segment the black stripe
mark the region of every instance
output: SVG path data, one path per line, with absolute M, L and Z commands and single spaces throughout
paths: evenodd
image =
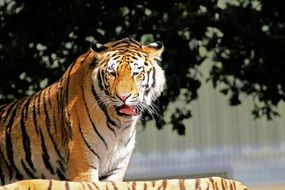
M 59 117 L 58 112 L 60 108 L 58 107 L 56 107 L 57 102 L 56 104 L 54 101 L 54 104 L 50 107 L 55 106 L 53 109 L 54 109 L 52 119 L 53 120 L 52 124 L 54 127 L 55 133 L 59 132 L 58 131 L 58 127 L 57 124 L 60 122 L 58 118 Z
M 108 174 L 107 174 L 100 178 L 108 179 L 107 178 L 116 174 L 122 170 L 126 169 L 123 167 L 117 167 L 113 169 L 112 168 L 109 172 L 108 170 Z M 121 160 L 124 160 L 122 158 L 117 162 L 121 163 Z
M 198 189 L 200 186 L 200 179 L 196 179 L 195 182 L 195 189 Z
M 77 62 L 73 62 L 69 67 L 67 72 L 66 81 L 66 86 L 65 86 L 66 88 L 64 89 L 65 95 L 65 101 L 66 105 L 68 104 L 69 88 L 69 84 L 71 76 L 71 72 L 73 68 L 76 63 Z M 87 57 L 91 54 L 91 50 L 84 58 L 80 63 L 81 64 L 86 61 Z
M 225 181 L 222 177 L 221 180 L 220 178 L 221 182 L 222 189 L 226 189 L 225 182 Z
M 49 114 L 47 109 L 46 98 L 45 99 L 46 95 L 46 91 L 44 91 L 43 94 L 43 103 L 45 118 L 46 118 L 45 121 L 48 134 L 50 139 L 57 154 L 57 156 L 61 159 L 59 160 L 64 160 L 64 157 L 62 156 L 60 151 L 57 146 L 57 143 L 56 143 L 50 130 L 51 130 L 50 119 Z
M 135 40 L 131 38 L 128 38 L 131 42 L 139 47 L 141 47 L 141 44 Z
M 57 84 L 56 89 L 56 97 L 57 107 L 60 108 L 62 108 L 60 106 L 61 98 L 60 93 L 62 81 L 64 79 L 61 78 Z
M 61 115 L 56 115 L 56 113 L 55 113 L 54 117 L 54 121 L 55 123 L 57 119 L 58 122 L 63 122 L 60 124 L 64 125 L 65 118 L 64 117 L 64 109 L 62 94 L 62 87 L 63 79 L 62 77 L 59 81 L 57 86 L 56 87 L 56 91 L 57 97 L 56 95 L 57 107 L 58 113 L 62 114 Z M 67 130 L 65 126 L 62 127 L 58 126 L 61 131 L 60 134 L 62 135 L 62 139 L 66 138 L 65 137 L 64 134 L 68 134 L 67 133 L 66 129 Z M 61 117 L 61 120 L 58 118 Z M 56 126 L 55 129 L 57 129 Z
M 69 101 L 68 102 L 69 96 L 69 88 L 71 76 L 71 72 L 73 68 L 76 63 L 77 62 L 73 62 L 71 66 L 69 68 L 67 72 L 67 76 L 65 77 L 66 81 L 65 84 L 65 89 L 60 89 L 64 91 L 61 93 L 65 94 L 64 101 L 64 107 L 62 106 L 63 108 L 68 105 Z M 65 121 L 66 125 L 64 126 L 68 127 L 68 129 L 64 128 L 65 129 L 64 134 L 65 134 L 67 135 L 65 136 L 70 136 L 66 134 L 69 134 L 70 134 L 70 131 L 72 131 L 70 121 L 69 123 L 70 119 L 70 113 L 66 110 L 62 110 L 63 120 L 61 121 Z M 90 53 L 89 54 L 79 63 L 83 63 L 86 59 Z M 64 116 L 68 117 L 66 118 L 68 119 L 64 119 Z M 65 111 L 68 114 L 64 114 Z
M 0 165 L 1 166 L 3 166 L 4 163 L 6 167 L 7 169 L 8 167 L 9 177 L 11 178 L 13 173 L 12 169 L 9 165 L 8 161 L 4 158 L 4 155 L 2 151 L 0 149 L 0 159 L 1 157 L 0 162 L 1 164 Z M 2 184 L 5 184 L 5 178 L 2 172 L 3 171 L 1 171 L 0 175 L 1 181 L 2 179 Z M 0 166 L 0 170 L 1 170 L 1 168 Z
M 92 186 L 90 185 L 92 184 L 87 183 L 87 185 L 89 189 L 89 190 L 93 190 Z
M 41 109 L 42 105 L 41 107 L 41 101 L 43 90 L 41 90 L 38 95 L 37 101 L 37 105 L 35 106 L 37 106 L 36 111 L 36 116 L 38 120 L 41 114 Z M 39 128 L 38 124 L 37 127 L 38 128 Z
M 100 159 L 100 157 L 96 152 L 87 141 L 85 138 L 83 132 L 82 134 L 82 129 L 80 125 L 80 121 L 79 118 L 77 118 L 78 122 L 78 126 L 80 134 L 83 140 L 83 141 L 89 150 L 99 159 Z
M 110 95 L 109 91 L 106 89 L 107 84 L 105 84 L 105 78 L 103 76 L 104 74 L 102 70 L 99 70 L 97 76 L 98 81 L 100 89 L 105 92 L 106 95 Z M 104 87 L 103 85 L 104 83 Z
M 102 78 L 102 74 L 100 74 L 104 71 L 98 70 L 97 75 L 98 83 L 101 90 L 104 91 L 105 89 L 103 86 L 103 82 L 101 76 Z
M 62 135 L 63 133 L 62 138 L 65 142 L 66 141 L 69 139 L 71 139 L 73 135 L 72 134 L 72 128 L 70 120 L 70 118 L 66 117 L 71 114 L 67 113 L 68 114 L 61 113 L 64 114 L 64 122 L 63 120 L 64 126 L 63 132 Z M 67 110 L 64 112 L 68 112 Z
M 113 55 L 112 56 L 113 60 L 117 60 L 120 56 L 121 55 L 115 54 Z
M 12 109 L 16 107 L 16 103 L 18 102 L 14 102 L 10 104 L 6 107 L 5 108 L 9 107 L 8 108 L 7 110 L 5 109 L 2 110 L 6 110 L 6 113 L 4 118 L 1 114 L 0 121 L 2 121 L 2 123 L 1 123 L 4 128 L 6 122 L 10 115 Z
M 22 111 L 20 121 L 20 125 L 22 136 L 23 146 L 25 154 L 25 159 L 29 165 L 32 170 L 35 171 L 35 169 L 34 165 L 32 161 L 31 150 L 30 138 L 28 134 L 27 133 L 26 128 L 24 115 L 24 111 Z M 29 100 L 27 100 L 24 106 L 24 107 L 28 107 L 29 103 Z
M 53 188 L 52 189 L 53 183 L 52 185 L 52 180 L 49 180 L 49 183 L 48 190 L 52 190 Z
M 0 168 L 0 185 L 4 185 L 5 184 L 5 180 L 1 167 Z
M 21 163 L 23 168 L 25 172 L 31 179 L 35 179 L 36 177 L 32 171 L 31 172 L 29 168 L 28 167 L 28 165 L 27 167 L 23 160 L 21 160 Z
M 6 122 L 9 117 L 10 113 L 16 106 L 19 102 L 20 101 L 15 101 L 10 104 L 6 106 L 8 107 L 8 108 L 6 112 L 6 116 L 4 118 L 0 118 L 3 120 L 3 123 L 7 123 Z
M 57 176 L 58 176 L 60 180 L 68 180 L 65 175 L 65 172 L 64 172 L 59 169 L 56 170 Z
M 16 115 L 18 109 L 22 104 L 25 100 L 26 99 L 21 99 L 14 103 L 13 108 L 11 111 L 11 114 L 8 113 L 10 113 L 10 109 L 9 112 L 7 110 L 7 115 L 6 115 L 4 123 L 5 121 L 6 123 L 6 119 L 8 118 L 8 115 L 11 115 L 11 117 L 9 117 L 9 121 L 7 125 L 6 126 L 7 128 L 11 128 L 14 122 L 14 118 Z
M 137 43 L 137 42 L 133 40 L 127 39 L 125 40 L 124 38 L 124 40 L 116 42 L 111 45 L 112 48 L 119 50 L 128 50 L 132 48 L 135 49 L 141 49 L 141 45 Z
M 62 113 L 61 111 L 62 117 L 62 122 L 64 122 L 63 132 L 62 134 L 64 134 L 63 138 L 67 138 L 71 137 L 67 134 L 70 134 L 70 131 L 72 131 L 70 121 L 70 114 L 67 110 L 67 108 L 65 111 L 65 107 L 68 105 L 69 93 L 70 78 L 71 72 L 73 68 L 76 63 L 75 60 L 69 67 L 67 72 L 65 72 L 64 79 L 65 79 L 63 83 L 60 83 L 65 85 L 60 88 L 61 92 L 62 102 L 60 102 L 64 105 L 57 105 L 60 106 L 62 109 Z M 85 57 L 83 61 L 81 63 L 84 61 L 85 61 L 86 57 Z M 87 57 L 89 55 L 88 53 Z M 68 76 L 65 76 L 66 75 Z
M 58 84 L 57 88 L 58 88 L 56 92 L 57 92 L 57 98 L 58 108 L 62 108 L 62 111 L 64 109 L 61 103 L 62 103 L 62 98 L 63 100 L 62 94 L 62 90 L 63 92 L 62 87 L 63 81 L 63 77 L 59 80 Z
M 44 109 L 43 112 L 44 110 L 45 121 L 48 133 L 50 134 L 50 118 L 48 114 L 47 105 L 46 96 L 47 98 L 46 93 L 48 91 L 44 90 L 46 91 L 43 91 L 43 105 Z
M 58 170 L 65 176 L 66 167 L 67 163 L 66 165 L 65 161 L 63 161 L 64 163 L 61 162 L 61 161 L 57 161 L 59 166 Z
M 117 127 L 117 125 L 110 117 L 108 113 L 105 105 L 99 103 L 99 101 L 100 101 L 98 96 L 93 85 L 91 87 L 93 96 L 94 96 L 97 103 L 101 109 L 104 113 L 107 119 L 107 126 L 114 134 L 116 137 L 116 133 L 114 129 L 114 128 L 111 127 L 110 124 L 116 127 Z
M 97 134 L 104 144 L 107 150 L 108 148 L 108 146 L 105 140 L 101 135 L 97 129 L 95 124 L 92 119 L 90 113 L 88 106 L 86 102 L 84 92 L 83 85 L 81 85 L 82 96 L 84 97 L 82 97 L 84 104 L 85 108 L 88 115 L 89 121 L 91 122 L 93 129 L 95 132 Z
M 129 44 L 128 41 L 128 39 L 121 39 L 123 40 L 116 41 L 111 44 L 112 49 L 113 48 L 117 48 L 123 46 L 125 46 Z
M 45 117 L 45 125 L 47 128 L 48 133 L 50 134 L 50 119 L 47 109 L 46 95 L 46 91 L 44 91 L 43 94 L 43 109 Z
M 38 135 L 39 135 L 38 128 L 38 124 L 37 119 L 38 121 L 38 116 L 36 110 L 36 102 L 37 96 L 40 94 L 36 94 L 33 99 L 33 101 L 34 99 L 33 104 L 32 114 L 33 112 L 32 116 L 33 115 L 32 119 L 33 117 L 33 122 L 35 129 L 35 130 L 37 134 Z
M 43 135 L 41 128 L 39 131 L 40 133 L 41 144 L 42 150 L 42 158 L 44 162 L 45 166 L 50 172 L 51 174 L 55 174 L 54 170 L 51 165 L 50 161 L 49 161 L 50 159 L 46 146 Z
M 111 182 L 114 189 L 115 190 L 119 190 L 119 189 L 115 182 Z
M 144 186 L 143 190 L 148 190 L 147 187 L 147 182 L 144 182 Z
M 3 108 L 5 108 L 9 105 L 1 105 L 0 108 L 0 116 L 4 111 L 5 109 Z
M 136 190 L 136 181 L 133 181 L 132 184 L 132 190 Z
M 41 115 L 40 114 L 40 110 L 41 106 L 40 107 L 41 103 L 40 105 L 41 100 L 41 96 L 43 91 L 41 90 L 39 93 L 37 101 L 37 114 Z
M 97 167 L 92 165 L 89 165 L 87 166 L 93 169 L 98 170 L 98 168 Z
M 179 186 L 180 190 L 186 190 L 185 181 L 184 179 L 179 179 Z
M 46 89 L 48 94 L 47 96 L 48 98 L 48 105 L 51 106 L 52 106 L 51 98 L 51 94 L 50 90 L 51 92 L 51 87 L 50 87 Z
M 24 115 L 26 121 L 28 118 L 29 113 L 28 115 L 29 112 L 29 109 L 30 103 L 32 99 L 32 96 L 29 96 L 25 105 L 23 109 L 23 110 L 25 114 Z
M 156 79 L 155 81 L 156 77 L 156 71 L 154 67 L 153 68 L 153 80 L 152 87 L 154 88 L 156 85 Z
M 215 183 L 213 178 L 211 177 L 209 178 L 210 184 L 211 184 L 213 189 L 215 188 Z
M 11 110 L 14 105 L 14 102 L 9 104 L 4 106 L 4 104 L 1 108 L 0 115 L 0 123 L 2 120 L 2 123 L 5 123 L 5 121 L 9 114 L 9 112 L 7 112 Z M 6 111 L 6 114 L 4 118 L 2 114 Z M 8 107 L 8 111 L 7 110 Z
M 85 185 L 85 183 L 83 182 L 79 182 L 81 186 L 82 187 L 77 189 L 86 190 Z
M 22 104 L 23 100 L 24 99 L 17 101 L 13 107 L 12 113 L 8 123 L 6 126 L 6 135 L 5 133 L 6 141 L 6 150 L 7 156 L 11 166 L 16 173 L 16 178 L 20 180 L 24 179 L 23 178 L 23 176 L 19 171 L 14 162 L 14 153 L 12 141 L 11 135 L 11 131 L 14 121 L 18 108 Z M 11 181 L 13 173 L 12 175 L 9 176 Z
M 16 179 L 21 180 L 23 179 L 23 176 L 19 171 L 14 162 L 13 149 L 12 141 L 10 135 L 5 134 L 7 135 L 6 140 L 6 147 L 9 161 L 11 166 L 16 173 Z M 13 172 L 11 174 L 9 177 L 10 177 L 10 180 L 12 180 L 12 176 L 14 174 L 12 174 Z
M 109 177 L 111 176 L 109 175 L 104 175 L 100 177 L 99 176 L 99 181 L 104 181 Z
M 100 190 L 99 186 L 95 183 L 97 182 L 91 182 L 97 190 Z
M 67 140 L 67 139 L 71 138 L 72 134 L 72 131 L 70 121 L 66 116 L 70 116 L 70 114 L 69 113 L 65 114 L 67 110 L 65 109 L 67 105 L 65 104 L 69 102 L 67 100 L 66 103 L 64 99 L 65 93 L 63 88 L 64 86 L 62 85 L 65 85 L 65 81 L 62 80 L 60 84 L 59 91 L 60 92 L 59 97 L 60 95 L 59 101 L 58 108 L 60 111 L 61 116 L 61 120 L 63 127 L 61 127 L 59 126 L 61 130 L 62 138 L 63 140 Z M 61 107 L 61 111 L 60 109 Z
M 67 105 L 68 104 L 69 90 L 69 85 L 71 72 L 73 67 L 74 67 L 75 63 L 74 61 L 71 66 L 69 68 L 66 79 L 67 81 L 66 82 L 65 97 L 65 104 Z M 85 61 L 86 57 L 85 58 L 81 63 L 84 61 Z
M 44 89 L 46 91 L 48 99 L 47 100 L 49 106 L 52 106 L 51 97 L 51 92 L 52 86 L 48 86 L 48 87 Z
M 150 89 L 149 82 L 150 74 L 152 70 L 151 68 L 148 72 L 147 70 L 147 78 L 146 89 L 145 93 L 147 97 L 149 93 L 151 88 Z

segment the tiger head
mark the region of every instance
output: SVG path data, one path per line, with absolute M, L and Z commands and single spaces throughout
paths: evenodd
M 163 44 L 160 42 L 143 45 L 132 39 L 126 38 L 121 40 L 97 46 L 97 50 L 94 50 L 97 63 L 97 67 L 93 73 L 93 82 L 100 104 L 106 107 L 113 107 L 120 116 L 139 116 L 145 109 L 151 112 L 155 111 L 155 106 L 151 103 L 160 95 L 164 88 L 165 84 L 165 79 L 164 72 L 157 62 L 161 60 L 161 55 L 163 51 Z

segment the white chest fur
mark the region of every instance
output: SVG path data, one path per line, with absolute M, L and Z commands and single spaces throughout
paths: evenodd
M 128 128 L 122 129 L 118 129 L 115 138 L 113 138 L 111 142 L 108 143 L 109 147 L 105 152 L 101 154 L 99 166 L 99 177 L 111 175 L 122 170 L 124 171 L 123 174 L 127 168 L 131 154 L 134 148 L 135 144 L 136 129 L 135 126 L 131 126 Z

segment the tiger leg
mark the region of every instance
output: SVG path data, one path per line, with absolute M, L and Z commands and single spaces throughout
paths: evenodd
M 69 179 L 72 181 L 85 181 L 94 182 L 99 181 L 98 175 L 98 171 L 91 168 L 91 169 L 86 170 L 88 171 L 80 171 L 77 175 L 73 177 L 73 176 Z
M 99 159 L 89 154 L 88 155 L 88 151 L 84 151 L 84 148 L 82 148 L 76 149 L 72 149 L 70 153 L 67 165 L 67 169 L 68 179 L 72 181 L 87 181 L 94 182 L 99 181 L 99 169 L 98 171 L 99 165 Z
M 87 181 L 94 182 L 99 181 L 99 174 L 98 176 L 99 171 L 98 171 L 97 167 L 88 166 L 88 165 L 82 163 L 82 162 L 71 159 L 68 163 L 68 167 L 67 171 L 68 175 L 68 179 L 71 181 Z

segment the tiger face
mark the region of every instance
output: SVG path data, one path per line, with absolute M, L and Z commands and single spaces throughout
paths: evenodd
M 165 77 L 162 68 L 156 63 L 160 60 L 163 49 L 162 43 L 152 43 L 148 45 L 143 45 L 131 39 L 126 38 L 126 39 L 121 40 L 114 43 L 109 43 L 100 47 L 101 51 L 96 51 L 96 56 L 98 60 L 98 68 L 94 71 L 94 79 L 93 83 L 99 87 L 99 102 L 107 107 L 114 107 L 119 116 L 139 116 L 145 108 L 151 112 L 151 113 L 155 111 L 155 107 L 152 103 L 161 93 L 165 84 Z M 95 77 L 96 73 L 99 77 Z

